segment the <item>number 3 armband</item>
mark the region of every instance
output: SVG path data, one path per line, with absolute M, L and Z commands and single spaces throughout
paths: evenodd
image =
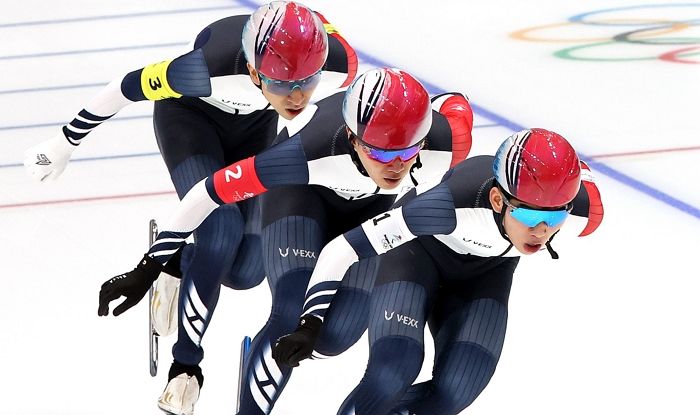
M 141 73 L 141 89 L 147 99 L 152 101 L 170 98 L 180 98 L 182 95 L 172 89 L 168 82 L 167 75 L 167 70 L 172 60 L 169 60 L 144 67 Z

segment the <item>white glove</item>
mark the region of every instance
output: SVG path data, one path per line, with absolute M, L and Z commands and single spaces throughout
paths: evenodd
M 29 174 L 35 179 L 41 181 L 53 181 L 63 172 L 67 165 L 72 153 L 77 146 L 72 145 L 66 138 L 62 131 L 59 134 L 28 149 L 24 153 L 24 165 L 27 169 Z

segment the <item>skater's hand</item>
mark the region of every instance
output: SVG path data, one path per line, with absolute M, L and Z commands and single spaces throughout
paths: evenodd
M 99 299 L 98 316 L 107 316 L 109 313 L 109 306 L 110 302 L 117 299 L 122 296 L 127 298 L 113 310 L 113 315 L 118 316 L 136 304 L 142 299 L 162 270 L 163 266 L 157 261 L 145 254 L 143 258 L 139 263 L 135 269 L 127 273 L 116 276 L 108 280 L 102 284 L 99 295 Z
M 272 350 L 272 356 L 279 365 L 285 365 L 291 367 L 298 367 L 300 361 L 311 357 L 315 344 L 319 334 L 322 321 L 318 318 L 312 315 L 305 315 L 300 319 L 300 323 L 293 333 L 280 337 L 275 344 Z
M 63 172 L 68 163 L 72 153 L 76 147 L 68 141 L 62 131 L 59 134 L 28 149 L 24 153 L 24 159 L 23 163 L 30 175 L 35 179 L 39 181 L 53 181 Z

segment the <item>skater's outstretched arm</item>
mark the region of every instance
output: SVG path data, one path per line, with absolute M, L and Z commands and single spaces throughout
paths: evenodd
M 211 95 L 211 87 L 209 71 L 201 49 L 197 49 L 173 59 L 149 65 L 116 78 L 91 99 L 69 124 L 64 125 L 53 137 L 27 149 L 24 154 L 24 164 L 31 176 L 40 181 L 52 181 L 59 177 L 66 167 L 73 152 L 81 142 L 83 138 L 99 125 L 113 116 L 124 107 L 134 102 L 148 100 L 153 101 L 168 98 L 178 98 L 183 96 L 196 97 L 203 97 Z
M 293 367 L 298 366 L 300 361 L 311 356 L 326 312 L 341 281 L 350 266 L 359 260 L 381 255 L 422 235 L 450 234 L 456 227 L 456 214 L 451 195 L 446 185 L 440 184 L 402 206 L 376 216 L 333 240 L 323 248 L 308 285 L 305 302 L 299 325 L 294 332 L 279 339 L 273 349 L 272 356 L 278 363 Z M 412 191 L 407 197 L 411 197 L 425 188 L 429 188 L 436 183 L 425 183 Z
M 99 296 L 98 315 L 105 316 L 109 314 L 109 303 L 124 295 L 127 299 L 114 309 L 114 316 L 119 315 L 139 302 L 165 265 L 200 224 L 219 206 L 244 200 L 258 195 L 278 186 L 309 183 L 309 175 L 306 157 L 301 142 L 301 137 L 297 135 L 257 155 L 232 164 L 218 171 L 195 185 L 176 206 L 169 220 L 164 222 L 153 244 L 136 267 L 130 272 L 116 276 L 108 280 L 102 285 Z

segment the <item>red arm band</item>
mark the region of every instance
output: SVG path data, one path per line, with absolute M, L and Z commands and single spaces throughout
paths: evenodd
M 244 200 L 263 193 L 267 191 L 258 178 L 255 168 L 254 161 L 254 156 L 232 164 L 216 172 L 213 177 L 214 188 L 217 195 L 224 203 L 232 203 Z
M 472 144 L 473 110 L 465 97 L 461 95 L 453 95 L 442 103 L 439 112 L 444 115 L 447 120 L 452 132 L 452 159 L 450 165 L 452 167 L 463 160 L 466 159 L 470 151 Z
M 592 233 L 598 228 L 602 221 L 604 213 L 601 196 L 598 188 L 594 181 L 590 168 L 585 162 L 581 161 L 582 184 L 587 192 L 589 200 L 589 206 L 588 223 L 579 236 L 586 236 Z

